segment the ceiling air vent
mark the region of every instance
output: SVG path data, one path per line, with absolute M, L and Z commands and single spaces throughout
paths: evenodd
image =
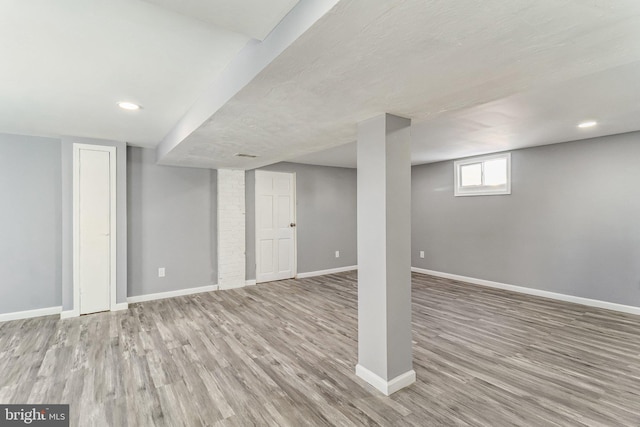
M 249 154 L 241 153 L 236 153 L 235 156 L 238 157 L 251 158 L 255 158 L 258 156 Z

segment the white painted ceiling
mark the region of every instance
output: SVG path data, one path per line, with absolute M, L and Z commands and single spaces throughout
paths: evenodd
M 290 162 L 307 164 L 325 166 L 341 167 L 348 168 L 355 168 L 357 165 L 357 146 L 355 141 L 346 144 L 333 147 L 286 160 Z
M 640 62 L 635 62 L 566 82 L 553 84 L 543 89 L 532 90 L 507 97 L 488 103 L 442 115 L 436 118 L 416 123 L 412 127 L 412 164 L 421 164 L 520 148 L 578 140 L 640 130 Z M 291 159 L 294 162 L 337 167 L 357 167 L 356 142 L 346 144 Z M 586 120 L 597 120 L 598 126 L 590 128 L 577 128 L 577 124 Z
M 146 1 L 194 18 L 204 21 L 235 32 L 245 34 L 256 39 L 263 40 L 271 31 L 276 24 L 291 10 L 298 0 L 271 0 L 267 1 L 261 0 L 240 1 L 236 0 L 144 0 Z
M 355 141 L 357 123 L 384 111 L 413 119 L 414 162 L 418 163 L 640 129 L 637 119 L 640 90 L 637 80 L 640 62 L 640 2 L 633 0 L 467 0 L 426 2 L 418 0 L 342 0 L 266 67 L 260 74 L 211 115 L 207 121 L 159 160 L 163 163 L 205 167 L 250 168 L 283 160 L 306 161 L 302 156 Z M 577 130 L 574 125 L 582 119 L 596 119 L 602 124 L 594 130 Z M 254 160 L 233 157 L 238 151 L 258 155 Z M 342 156 L 351 149 L 344 148 L 335 156 Z
M 196 1 L 87 0 L 0 0 L 0 132 L 49 136 L 72 135 L 126 141 L 134 145 L 155 146 L 171 129 L 205 89 L 253 36 L 262 37 L 273 28 L 296 2 L 292 0 L 275 0 L 267 2 L 260 0 Z M 141 104 L 144 110 L 134 113 L 118 110 L 116 103 L 124 100 Z

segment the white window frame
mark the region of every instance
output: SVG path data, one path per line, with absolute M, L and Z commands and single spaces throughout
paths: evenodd
M 454 194 L 456 197 L 461 196 L 504 195 L 511 194 L 511 153 L 500 153 L 491 155 L 463 159 L 454 161 Z M 495 186 L 484 185 L 461 187 L 461 167 L 467 165 L 481 163 L 483 168 L 483 175 L 482 179 L 484 182 L 484 163 L 488 161 L 498 159 L 506 159 L 507 171 L 507 181 L 505 185 Z

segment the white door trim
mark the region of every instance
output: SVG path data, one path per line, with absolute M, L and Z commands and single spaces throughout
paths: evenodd
M 255 283 L 261 283 L 258 279 L 258 271 L 257 271 L 260 260 L 259 241 L 259 236 L 258 232 L 259 228 L 258 197 L 258 187 L 257 183 L 259 175 L 266 174 L 284 174 L 292 176 L 292 192 L 293 214 L 293 221 L 297 224 L 297 200 L 296 177 L 296 172 L 281 172 L 277 171 L 255 170 L 254 195 L 254 204 L 255 210 L 254 214 L 255 244 L 254 242 L 256 260 L 255 265 L 255 273 L 256 279 Z M 293 278 L 297 277 L 297 226 L 293 230 Z
M 293 278 L 297 277 L 297 202 L 296 173 L 291 171 L 292 179 L 292 192 L 293 214 L 293 220 L 296 224 L 296 227 L 294 227 L 293 240 L 293 248 L 294 252 L 293 259 Z
M 293 248 L 294 252 L 293 259 L 293 278 L 297 277 L 297 202 L 296 173 L 292 171 L 292 195 L 293 211 L 293 215 L 294 219 L 292 220 L 296 223 L 296 227 L 294 227 L 293 238 Z
M 110 258 L 110 310 L 114 311 L 118 309 L 116 301 L 116 279 L 117 267 L 116 263 L 117 253 L 117 242 L 116 227 L 117 218 L 116 214 L 117 186 L 116 147 L 88 144 L 73 143 L 73 148 L 73 308 L 69 314 L 64 317 L 76 317 L 80 315 L 79 260 L 79 250 L 80 234 L 79 213 L 80 205 L 79 201 L 80 179 L 80 150 L 85 149 L 96 151 L 101 151 L 110 153 Z

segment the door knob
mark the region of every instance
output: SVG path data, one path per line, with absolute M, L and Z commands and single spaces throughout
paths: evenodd
M 296 224 L 294 223 L 290 223 L 290 227 L 296 227 Z

